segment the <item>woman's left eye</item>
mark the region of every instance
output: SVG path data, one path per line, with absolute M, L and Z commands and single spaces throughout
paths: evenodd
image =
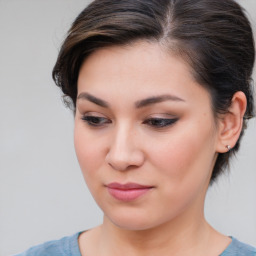
M 146 124 L 155 128 L 162 128 L 173 125 L 174 123 L 178 121 L 178 118 L 167 119 L 165 118 L 151 118 L 146 120 L 142 123 L 145 124 Z

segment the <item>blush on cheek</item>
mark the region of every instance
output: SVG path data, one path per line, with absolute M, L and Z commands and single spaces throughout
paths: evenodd
M 209 158 L 208 154 L 210 153 L 208 148 L 211 143 L 209 138 L 213 135 L 205 131 L 200 134 L 196 134 L 192 136 L 189 132 L 183 133 L 181 131 L 181 136 L 178 135 L 160 148 L 155 146 L 155 153 L 158 157 L 154 158 L 158 160 L 158 166 L 161 165 L 166 171 L 168 176 L 174 178 L 183 179 L 185 174 L 187 178 L 194 175 L 199 172 L 200 173 L 205 172 L 207 168 L 207 162 Z
M 102 140 L 97 140 L 92 135 L 91 137 L 89 132 L 85 131 L 84 127 L 80 127 L 77 124 L 77 128 L 75 125 L 74 134 L 74 144 L 77 157 L 81 170 L 85 179 L 93 174 L 94 175 L 95 173 L 100 167 L 105 158 L 104 157 L 102 151 L 104 148 L 102 144 Z
M 87 165 L 91 163 L 90 158 L 91 160 L 94 156 L 92 148 L 89 144 L 85 137 L 86 136 L 82 136 L 78 131 L 79 130 L 75 128 L 74 139 L 74 144 L 77 158 L 80 165 L 80 167 L 82 170 L 83 172 L 86 168 L 87 170 Z M 87 143 L 85 142 L 87 141 Z
M 169 170 L 175 175 L 180 174 L 182 170 L 188 163 L 192 161 L 192 156 L 197 150 L 195 147 L 194 142 L 187 140 L 185 139 L 183 135 L 181 139 L 177 137 L 175 139 L 171 140 L 160 147 L 155 146 L 154 149 L 154 155 L 158 157 L 153 158 L 158 161 L 158 166 L 159 162 L 163 168 Z
M 77 158 L 79 163 L 82 170 L 88 170 L 92 169 L 93 166 L 90 166 L 94 164 L 94 160 L 93 162 L 92 159 L 95 159 L 95 155 L 91 148 L 89 150 L 89 146 L 79 145 L 80 143 L 76 144 L 75 145 Z

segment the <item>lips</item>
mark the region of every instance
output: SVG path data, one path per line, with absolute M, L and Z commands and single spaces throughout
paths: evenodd
M 126 201 L 124 202 L 136 200 L 138 198 L 142 196 L 148 192 L 154 187 L 151 186 L 143 185 L 135 183 L 130 183 L 122 184 L 114 182 L 115 183 L 111 183 L 106 186 L 110 195 L 116 199 L 120 201 Z

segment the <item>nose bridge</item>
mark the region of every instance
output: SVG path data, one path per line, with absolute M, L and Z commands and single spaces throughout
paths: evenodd
M 117 125 L 114 136 L 114 144 L 117 148 L 123 149 L 125 154 L 125 151 L 130 151 L 128 150 L 132 148 L 133 141 L 133 137 L 134 133 L 132 130 L 132 127 L 126 122 Z
M 117 124 L 114 131 L 113 130 L 113 135 L 111 139 L 110 146 L 107 156 L 107 161 L 114 169 L 119 170 L 126 170 L 130 166 L 139 166 L 143 161 L 143 154 L 141 150 L 138 145 L 136 138 L 136 132 L 134 128 L 127 122 L 122 122 Z

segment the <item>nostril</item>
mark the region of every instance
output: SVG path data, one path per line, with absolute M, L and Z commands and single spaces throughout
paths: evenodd
M 126 170 L 129 165 L 130 164 L 126 161 L 118 159 L 111 158 L 107 158 L 107 162 L 109 166 L 111 166 L 112 169 L 121 171 Z
M 117 152 L 109 152 L 106 157 L 106 161 L 109 166 L 115 170 L 123 171 L 133 169 L 141 166 L 144 162 L 144 153 L 138 150 L 134 150 L 133 152 L 129 152 L 129 155 L 126 151 L 126 154 L 122 154 L 120 151 L 118 155 Z

